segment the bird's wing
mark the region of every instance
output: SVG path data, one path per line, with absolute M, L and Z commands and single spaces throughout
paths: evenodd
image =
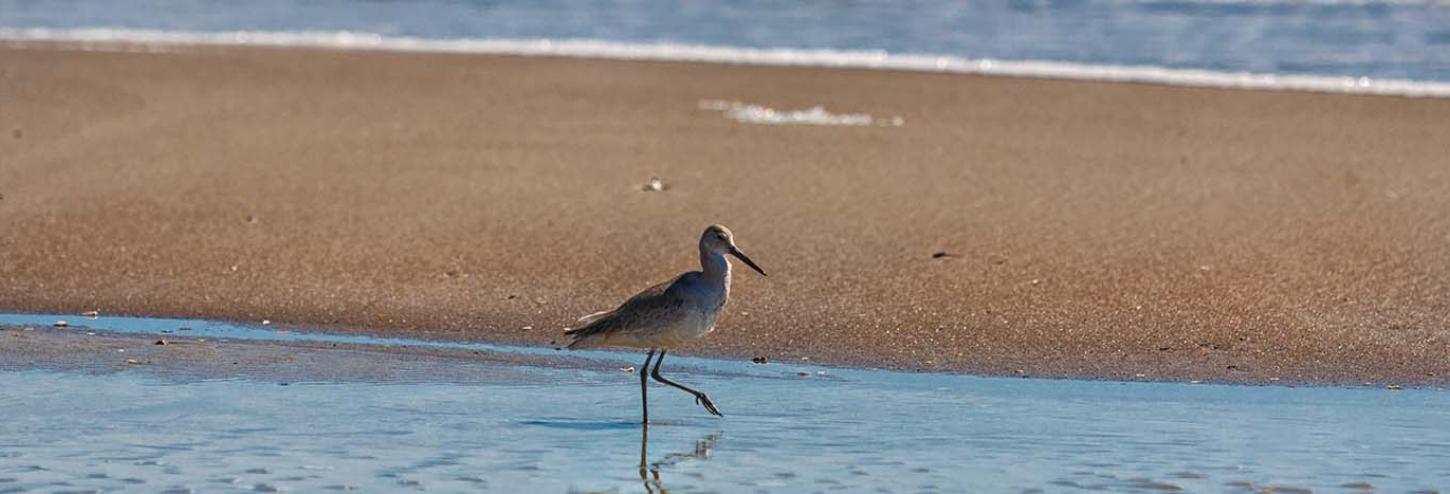
M 594 313 L 580 317 L 577 321 L 582 325 L 587 325 L 599 320 L 610 315 L 615 311 L 612 310 L 603 311 Z
M 648 326 L 659 320 L 661 315 L 680 313 L 674 308 L 683 304 L 685 300 L 678 289 L 674 289 L 688 273 L 646 289 L 635 295 L 613 310 L 589 315 L 580 319 L 582 326 L 565 331 L 566 335 L 573 335 L 576 339 L 602 333 L 624 332 Z

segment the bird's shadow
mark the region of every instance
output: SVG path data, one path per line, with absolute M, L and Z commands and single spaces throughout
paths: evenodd
M 521 423 L 525 425 L 567 430 L 586 431 L 600 431 L 637 429 L 642 426 L 640 422 L 636 420 L 602 421 L 589 421 L 562 419 L 539 419 L 535 420 L 526 420 Z M 648 425 L 657 426 L 679 426 L 686 425 L 686 422 L 672 421 L 653 421 Z
M 567 430 L 586 431 L 594 431 L 623 430 L 637 428 L 641 425 L 637 422 L 621 421 L 585 421 L 563 420 L 529 420 L 521 422 L 525 425 Z

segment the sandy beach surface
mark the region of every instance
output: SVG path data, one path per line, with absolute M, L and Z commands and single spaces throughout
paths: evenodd
M 689 350 L 695 354 L 1025 376 L 1273 382 L 1445 384 L 1450 364 L 1450 100 L 1245 91 L 877 71 L 454 55 L 239 48 L 103 49 L 35 45 L 0 47 L 0 311 L 122 314 L 210 318 L 439 338 L 550 345 L 581 315 L 610 308 L 638 290 L 697 266 L 695 243 L 703 226 L 724 222 L 770 278 L 737 269 L 732 304 L 716 332 Z M 838 127 L 745 125 L 700 107 L 708 100 L 733 100 L 787 110 L 813 108 L 903 118 L 903 126 Z M 665 191 L 641 191 L 652 175 L 663 179 Z

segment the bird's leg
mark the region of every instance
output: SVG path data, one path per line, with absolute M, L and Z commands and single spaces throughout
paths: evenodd
M 648 417 L 647 381 L 647 376 L 651 361 L 653 359 L 655 350 L 651 349 L 648 353 L 645 361 L 643 365 L 639 370 L 642 403 L 643 415 L 642 424 L 649 424 Z M 662 352 L 661 359 L 664 357 Z
M 693 395 L 697 404 L 700 404 L 706 408 L 708 412 L 716 416 L 724 417 L 706 394 L 669 380 L 663 377 L 660 373 L 660 368 L 666 351 L 661 349 L 659 357 L 655 362 L 651 375 L 655 380 L 662 383 L 685 391 Z
M 648 423 L 642 424 L 642 432 L 640 450 L 639 475 L 647 492 L 651 494 L 655 493 L 649 481 L 648 472 L 647 454 L 648 434 Z

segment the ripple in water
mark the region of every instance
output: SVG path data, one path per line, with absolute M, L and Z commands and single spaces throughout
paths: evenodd
M 1148 492 L 1410 492 L 1437 488 L 1446 480 L 1445 445 L 1450 444 L 1450 415 L 1442 391 L 1256 387 L 998 379 L 830 368 L 833 380 L 791 378 L 811 366 L 761 365 L 681 358 L 678 379 L 709 391 L 730 414 L 723 420 L 703 414 L 686 395 L 655 387 L 651 413 L 666 420 L 645 430 L 636 424 L 639 382 L 612 364 L 581 367 L 561 364 L 513 367 L 498 380 L 321 383 L 286 385 L 243 379 L 172 380 L 166 372 L 133 366 L 109 374 L 50 370 L 0 371 L 0 389 L 21 400 L 0 400 L 0 491 L 329 491 L 349 489 L 455 491 L 720 491 L 724 492 L 907 491 L 1052 492 L 1073 489 Z M 338 366 L 379 365 L 385 352 L 335 352 Z M 240 345 L 274 346 L 234 336 L 219 352 Z M 634 360 L 635 355 L 594 352 L 588 358 Z M 431 364 L 457 367 L 455 359 Z

